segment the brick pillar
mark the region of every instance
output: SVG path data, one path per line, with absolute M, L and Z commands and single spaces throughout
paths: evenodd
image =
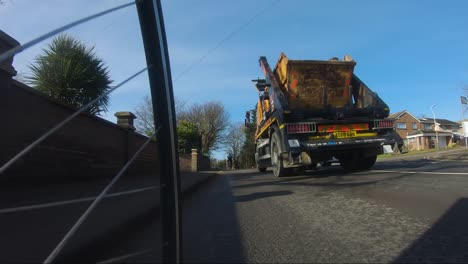
M 3 113 L 2 118 L 0 132 L 1 136 L 0 139 L 0 164 L 2 165 L 11 159 L 13 154 L 17 154 L 15 147 L 13 150 L 8 147 L 12 142 L 10 142 L 13 136 L 14 139 L 14 130 L 11 126 L 17 122 L 17 114 L 12 111 L 20 102 L 13 101 L 11 93 L 12 94 L 14 90 L 12 86 L 13 78 L 17 73 L 13 66 L 13 55 L 0 63 L 0 112 Z M 0 29 L 0 54 L 5 52 L 20 45 L 20 43 L 2 31 Z M 0 8 L 2 8 L 1 4 Z
M 13 55 L 0 63 L 0 111 L 3 113 L 8 113 L 7 109 L 10 109 L 10 105 L 18 102 L 12 102 L 9 98 L 10 87 L 12 83 L 13 77 L 16 76 L 17 72 L 13 66 Z M 10 50 L 20 45 L 20 43 L 7 34 L 0 30 L 0 54 Z M 7 126 L 10 124 L 9 118 L 11 116 L 7 114 L 2 122 Z
M 122 165 L 124 165 L 130 158 L 131 135 L 132 135 L 135 130 L 134 123 L 134 119 L 137 117 L 132 113 L 127 111 L 123 111 L 121 112 L 117 112 L 113 115 L 117 117 L 117 125 L 125 129 L 127 131 L 124 135 L 123 143 L 124 149 L 124 161 Z M 132 168 L 130 168 L 124 173 L 127 175 L 131 173 Z
M 191 163 L 191 171 L 193 172 L 197 172 L 198 170 L 198 151 L 199 150 L 195 149 L 190 150 L 192 151 L 191 156 L 192 154 Z
M 12 65 L 13 61 L 13 56 L 11 56 L 11 57 L 2 62 L 0 62 L 0 78 L 2 81 L 7 79 L 11 80 L 13 76 L 16 76 L 17 72 Z M 7 34 L 0 30 L 0 54 L 1 54 L 7 51 L 20 45 L 20 43 L 16 40 Z
M 123 128 L 133 131 L 135 131 L 134 123 L 134 119 L 137 117 L 132 113 L 127 111 L 128 112 L 117 112 L 114 114 L 117 118 L 117 125 L 118 125 Z

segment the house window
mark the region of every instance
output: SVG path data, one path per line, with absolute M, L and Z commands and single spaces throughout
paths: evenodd
M 402 122 L 397 122 L 396 124 L 396 128 L 399 129 L 406 129 L 406 123 Z
M 412 128 L 413 130 L 417 130 L 417 123 L 412 123 Z
M 430 124 L 424 124 L 424 130 L 432 130 L 432 124 L 428 123 Z

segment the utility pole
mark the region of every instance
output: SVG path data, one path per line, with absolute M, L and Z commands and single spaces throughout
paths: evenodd
M 433 108 L 437 105 L 433 105 L 432 104 L 431 109 L 433 116 L 434 124 L 434 128 L 436 139 L 436 149 L 438 152 L 439 148 L 439 145 L 438 132 L 436 128 L 436 123 L 435 114 Z
M 464 105 L 468 104 L 467 99 L 466 97 L 462 96 L 461 97 L 461 104 L 462 120 L 462 124 L 463 134 L 465 142 L 465 148 L 468 148 L 468 128 L 466 127 L 464 115 L 465 110 L 466 110 Z

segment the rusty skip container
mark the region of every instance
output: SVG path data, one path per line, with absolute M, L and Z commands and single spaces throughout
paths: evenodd
M 356 63 L 350 56 L 346 56 L 341 61 L 336 58 L 327 61 L 323 60 L 289 60 L 286 55 L 282 53 L 273 71 L 275 77 L 288 102 L 288 108 L 292 110 L 309 110 L 341 108 L 354 109 L 361 109 L 378 106 L 383 106 L 387 108 L 384 102 L 373 92 L 358 78 L 353 73 Z

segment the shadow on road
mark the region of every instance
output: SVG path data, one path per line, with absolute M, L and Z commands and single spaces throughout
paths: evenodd
M 144 214 L 138 215 L 114 228 L 103 236 L 97 237 L 90 242 L 80 237 L 88 235 L 86 232 L 78 233 L 74 241 L 84 240 L 87 243 L 74 243 L 80 245 L 80 247 L 75 247 L 65 250 L 62 255 L 58 258 L 57 263 L 66 263 L 73 262 L 90 263 L 113 257 L 120 251 L 120 255 L 126 254 L 133 241 L 139 240 L 138 249 L 142 249 L 149 248 L 153 250 L 152 255 L 151 262 L 161 262 L 161 250 L 162 246 L 161 239 L 161 224 L 159 210 L 157 206 L 146 211 Z M 87 230 L 99 228 L 95 224 L 90 223 L 82 229 Z M 95 222 L 100 220 L 96 218 L 104 219 L 103 216 L 96 217 Z M 151 233 L 151 236 L 141 235 Z M 106 222 L 101 220 L 101 222 Z
M 401 254 L 394 262 L 397 263 L 427 263 L 431 262 L 440 263 L 468 263 L 468 198 L 462 198 L 457 200 L 437 222 L 409 247 L 404 250 Z
M 215 177 L 196 191 L 184 197 L 183 212 L 182 216 L 183 220 L 183 262 L 214 263 L 244 263 L 245 259 L 243 249 L 241 243 L 241 236 L 235 204 L 235 199 L 232 193 L 231 185 L 227 176 Z
M 244 195 L 235 196 L 236 202 L 246 202 L 258 199 L 266 198 L 276 196 L 280 196 L 289 195 L 293 193 L 294 192 L 288 191 L 272 191 L 268 192 L 261 192 Z
M 265 175 L 265 178 L 259 177 L 260 173 L 256 172 L 252 173 L 239 174 L 235 176 L 236 182 L 243 179 L 244 177 L 249 178 L 256 178 L 245 184 L 236 184 L 232 186 L 233 189 L 246 188 L 251 188 L 265 186 L 307 186 L 326 187 L 345 188 L 362 186 L 375 184 L 380 182 L 396 180 L 402 178 L 411 176 L 408 174 L 396 174 L 377 179 L 361 179 L 360 176 L 365 176 L 374 175 L 371 173 L 366 173 L 362 172 L 355 178 L 348 177 L 355 174 L 344 174 L 341 172 L 336 173 L 336 170 L 323 170 L 321 171 L 306 172 L 306 176 L 298 176 L 282 178 L 274 178 L 270 175 Z

